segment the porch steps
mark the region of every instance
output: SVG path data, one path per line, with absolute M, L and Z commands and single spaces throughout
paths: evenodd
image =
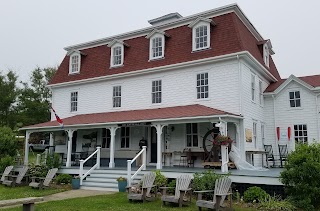
M 87 177 L 83 182 L 81 188 L 80 186 L 81 189 L 94 190 L 109 191 L 113 191 L 117 192 L 118 190 L 118 183 L 116 180 L 119 176 L 127 178 L 127 172 L 126 170 L 108 169 L 96 169 L 89 175 Z M 139 182 L 142 177 L 144 173 L 140 172 L 136 177 L 133 182 Z

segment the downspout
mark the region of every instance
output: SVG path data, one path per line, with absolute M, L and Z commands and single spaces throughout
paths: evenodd
M 274 129 L 275 139 L 275 144 L 277 144 L 277 135 L 275 129 L 276 131 L 276 116 L 275 112 L 276 110 L 275 105 L 276 107 L 275 100 L 275 95 L 272 95 L 273 101 L 273 108 L 274 122 L 274 127 L 273 131 Z
M 242 78 L 241 69 L 241 65 L 239 55 L 237 55 L 238 65 L 238 72 L 239 82 L 238 86 L 239 90 L 239 113 L 241 116 L 243 112 L 242 111 Z

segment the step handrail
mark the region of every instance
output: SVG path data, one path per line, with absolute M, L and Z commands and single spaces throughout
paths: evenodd
M 81 186 L 83 181 L 93 170 L 101 168 L 100 167 L 100 155 L 101 147 L 96 147 L 96 151 L 94 152 L 88 157 L 84 160 L 80 160 L 80 165 L 79 174 L 80 180 L 80 184 Z M 96 153 L 97 155 L 96 163 L 95 165 L 91 167 L 91 169 L 84 174 L 83 173 L 83 167 L 85 162 L 86 162 L 95 155 Z
M 146 150 L 147 146 L 142 146 L 142 150 L 131 160 L 127 160 L 127 185 L 130 186 L 131 186 L 131 182 L 137 175 L 141 170 L 146 170 Z M 142 164 L 138 170 L 132 175 L 131 169 L 132 163 L 140 156 L 142 156 Z

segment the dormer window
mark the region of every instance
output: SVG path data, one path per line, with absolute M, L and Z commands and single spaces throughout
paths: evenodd
M 196 51 L 210 48 L 210 24 L 211 24 L 215 25 L 213 21 L 210 19 L 203 18 L 199 17 L 188 26 L 191 28 L 192 28 L 192 51 Z
M 69 74 L 79 73 L 80 71 L 81 57 L 80 53 L 76 52 L 75 52 L 70 55 L 69 68 Z
M 165 36 L 169 37 L 169 35 L 162 31 L 155 29 L 153 31 L 146 36 L 146 38 L 150 40 L 149 45 L 149 60 L 164 58 L 165 42 Z
M 125 46 L 129 47 L 130 46 L 119 40 L 114 40 L 108 44 L 108 48 L 109 46 L 111 48 L 110 65 L 111 68 L 116 67 L 123 66 L 124 62 L 124 46 Z
M 269 67 L 269 56 L 270 58 L 269 48 L 267 44 L 268 43 L 264 44 L 263 49 L 264 49 L 263 52 L 264 62 L 267 67 Z

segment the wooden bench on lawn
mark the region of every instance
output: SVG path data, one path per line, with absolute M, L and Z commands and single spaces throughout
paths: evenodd
M 4 200 L 0 201 L 0 207 L 14 206 L 17 205 L 23 204 L 22 210 L 25 211 L 34 211 L 35 203 L 35 202 L 39 202 L 44 200 L 44 198 L 42 197 L 31 197 L 27 198 L 22 198 L 16 199 Z

